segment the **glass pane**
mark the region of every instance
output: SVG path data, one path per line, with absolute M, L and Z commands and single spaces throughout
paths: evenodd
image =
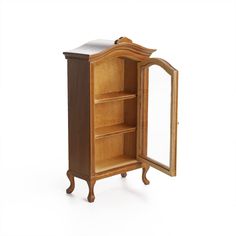
M 147 142 L 147 156 L 167 166 L 171 165 L 170 164 L 170 114 L 171 106 L 171 77 L 165 70 L 158 66 L 154 65 L 149 67 L 148 86 L 148 119 Z

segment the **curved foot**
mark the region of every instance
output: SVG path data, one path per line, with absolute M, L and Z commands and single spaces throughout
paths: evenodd
M 67 188 L 66 193 L 69 194 L 73 192 L 75 185 L 74 181 L 74 177 L 68 169 L 67 174 L 67 176 L 70 181 L 70 186 Z
M 94 187 L 96 180 L 89 180 L 87 181 L 89 189 L 89 193 L 87 198 L 90 203 L 93 202 L 94 202 L 95 198 L 94 191 Z
M 142 170 L 142 180 L 145 185 L 147 185 L 151 182 L 147 179 L 146 175 L 148 170 L 149 170 L 149 166 L 144 166 Z
M 121 173 L 122 178 L 125 178 L 127 175 L 127 173 L 125 172 L 123 173 Z

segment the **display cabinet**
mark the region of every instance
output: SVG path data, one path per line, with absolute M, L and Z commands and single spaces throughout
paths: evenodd
M 145 184 L 149 184 L 146 174 L 150 166 L 171 176 L 176 176 L 177 109 L 178 77 L 178 71 L 161 58 L 149 58 L 155 50 L 146 48 L 134 43 L 124 36 L 115 41 L 103 40 L 95 40 L 87 43 L 76 49 L 64 52 L 68 67 L 68 102 L 69 144 L 69 168 L 67 173 L 70 183 L 67 193 L 71 193 L 74 189 L 74 176 L 87 181 L 89 188 L 88 201 L 93 202 L 95 198 L 94 191 L 94 185 L 97 180 L 119 174 L 126 178 L 127 172 L 135 169 L 142 168 L 142 179 Z M 160 68 L 161 72 L 156 71 L 152 72 L 151 68 Z M 159 78 L 163 71 L 168 78 Z M 165 161 L 161 159 L 163 155 L 169 156 Z M 162 84 L 156 84 L 159 79 Z

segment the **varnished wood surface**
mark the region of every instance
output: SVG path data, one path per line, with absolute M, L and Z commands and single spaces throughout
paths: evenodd
M 95 138 L 102 138 L 102 137 L 111 135 L 124 133 L 133 132 L 136 130 L 136 127 L 130 126 L 131 125 L 121 124 L 117 124 L 117 125 L 101 127 L 96 129 L 95 132 Z
M 94 202 L 95 198 L 94 190 L 94 186 L 96 182 L 96 180 L 94 179 L 91 179 L 87 180 L 87 181 L 89 189 L 89 193 L 87 198 L 90 203 Z
M 129 58 L 135 60 L 144 60 L 144 59 L 149 57 L 155 50 L 156 49 L 149 49 L 142 46 L 134 43 L 131 41 L 127 41 L 127 40 L 120 43 L 115 44 L 115 41 L 109 40 L 99 40 L 101 39 L 97 40 L 91 41 L 79 47 L 72 50 L 69 50 L 65 52 L 64 53 L 67 59 L 72 58 L 88 59 L 91 62 L 93 62 L 101 60 L 110 57 L 121 57 L 125 55 Z
M 142 163 L 137 161 L 136 163 L 131 164 L 123 166 L 116 168 L 101 172 L 94 174 L 96 175 L 92 177 L 97 180 L 109 177 L 120 174 L 124 172 L 126 172 L 130 171 L 140 168 L 144 167 Z
M 95 140 L 95 157 L 94 155 L 95 161 L 95 166 L 96 166 L 98 162 L 102 162 L 112 158 L 124 155 L 129 156 L 136 158 L 136 134 L 137 133 L 134 132 L 130 133 L 125 133 L 113 135 L 107 137 L 101 138 Z
M 84 60 L 76 60 L 68 60 L 68 111 L 69 133 L 69 170 L 76 171 L 83 175 L 90 175 L 90 82 L 89 63 Z
M 95 175 L 95 102 L 94 104 L 95 98 L 95 86 L 94 79 L 95 81 L 94 70 L 94 63 L 90 63 L 90 159 L 89 157 L 90 165 L 90 172 L 89 179 L 91 179 L 91 177 Z
M 137 163 L 137 159 L 136 161 L 135 157 L 131 157 L 123 155 L 115 157 L 109 159 L 99 162 L 96 163 L 96 173 L 97 173 L 113 169 L 119 167 L 125 166 L 131 164 Z
M 114 43 L 114 41 L 113 40 L 109 40 L 97 39 L 98 40 L 93 40 L 86 43 L 74 49 L 64 52 L 64 54 L 70 53 L 73 54 L 78 54 L 91 55 L 99 53 L 112 47 L 113 47 Z
M 94 121 L 95 129 L 98 128 L 106 126 L 110 126 L 124 123 L 124 102 L 122 101 L 118 101 L 116 102 L 104 103 L 100 104 L 96 104 L 95 107 Z
M 67 176 L 70 182 L 70 186 L 67 188 L 66 193 L 68 194 L 72 193 L 75 187 L 74 177 L 72 173 L 70 173 L 72 172 L 68 170 L 67 172 Z
M 95 161 L 95 169 L 98 162 L 102 162 L 114 157 L 120 156 L 124 154 L 124 134 L 120 134 L 118 135 L 112 135 L 108 137 L 97 139 L 95 141 L 95 157 L 94 155 Z
M 133 43 L 123 43 L 119 44 L 115 44 L 113 47 L 96 54 L 90 56 L 89 59 L 92 63 L 93 62 L 99 61 L 106 58 L 119 57 L 124 57 L 137 61 L 141 61 L 146 59 L 150 57 L 151 54 L 155 51 L 157 51 L 155 49 L 151 49 L 145 48 L 137 44 Z
M 149 183 L 151 182 L 147 179 L 146 175 L 149 169 L 149 166 L 148 165 L 144 165 L 144 166 L 142 170 L 142 180 L 145 185 L 151 184 Z
M 114 44 L 127 43 L 133 43 L 132 40 L 126 37 L 120 37 L 119 39 L 115 40 Z
M 125 58 L 124 61 L 124 90 L 133 93 L 137 94 L 137 83 L 138 85 L 137 76 L 137 61 L 131 60 L 127 58 Z
M 95 105 L 94 124 L 95 129 L 102 127 L 109 126 L 117 125 L 120 124 L 124 124 L 122 123 L 132 126 L 136 126 L 137 122 L 137 118 L 136 114 L 137 106 L 136 99 L 130 99 L 130 100 L 111 102 L 107 103 L 97 104 Z
M 136 94 L 134 93 L 122 91 L 118 91 L 120 92 L 114 92 L 102 94 L 95 95 L 95 104 L 109 102 L 124 100 L 131 99 L 136 97 Z
M 137 124 L 137 99 L 132 99 L 128 100 L 125 100 L 124 103 L 124 123 L 132 126 L 136 126 Z
M 139 102 L 138 121 L 138 128 L 139 134 L 137 140 L 139 149 L 138 149 L 138 160 L 139 160 L 171 176 L 176 176 L 176 158 L 177 152 L 176 154 L 177 142 L 177 114 L 178 92 L 178 71 L 166 61 L 160 58 L 151 58 L 139 63 L 138 67 L 139 79 L 139 83 L 138 98 Z M 153 65 L 157 65 L 164 69 L 167 73 L 171 75 L 171 111 L 170 115 L 171 119 L 170 127 L 171 125 L 170 136 L 170 166 L 167 166 L 147 156 L 146 148 L 147 140 L 148 118 L 148 105 L 147 101 L 148 97 L 148 77 L 147 69 Z
M 105 94 L 106 93 L 119 92 L 124 91 L 124 59 L 115 57 L 111 57 L 113 58 L 104 59 L 96 63 L 92 63 L 94 64 L 94 72 L 93 70 L 94 76 L 94 89 L 95 95 Z
M 124 134 L 124 154 L 130 156 L 136 157 L 137 156 L 136 153 L 136 144 L 137 146 L 136 139 L 136 133 L 138 132 L 132 132 Z
M 150 165 L 172 176 L 176 174 L 176 152 L 177 130 L 177 102 L 178 72 L 165 61 L 161 59 L 149 59 L 150 55 L 156 50 L 146 48 L 134 43 L 126 37 L 122 37 L 115 42 L 107 40 L 98 40 L 89 42 L 74 50 L 65 52 L 64 54 L 68 60 L 68 86 L 69 140 L 69 169 L 67 174 L 70 181 L 70 185 L 66 192 L 71 193 L 74 189 L 74 177 L 78 177 L 87 181 L 89 189 L 88 201 L 93 202 L 95 198 L 94 187 L 96 180 L 120 174 L 125 178 L 126 172 L 139 168 L 143 168 L 142 177 L 144 184 L 148 184 L 149 182 L 146 176 L 149 166 Z M 169 169 L 144 155 L 139 155 L 142 149 L 142 154 L 146 154 L 146 140 L 147 134 L 145 127 L 147 116 L 144 116 L 148 110 L 146 102 L 142 103 L 141 94 L 144 90 L 148 88 L 148 67 L 154 64 L 163 67 L 167 72 L 173 74 L 172 88 L 171 129 L 172 134 L 171 139 L 171 168 Z M 140 83 L 141 77 L 145 78 L 146 82 Z M 148 98 L 148 91 L 145 91 L 146 96 L 144 100 Z M 144 103 L 144 110 L 142 107 Z

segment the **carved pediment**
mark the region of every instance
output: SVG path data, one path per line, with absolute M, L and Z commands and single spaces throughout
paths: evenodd
M 153 49 L 150 49 L 134 43 L 133 44 L 132 40 L 126 37 L 122 37 L 114 41 L 110 40 L 94 40 L 87 43 L 75 49 L 65 52 L 64 53 L 67 59 L 68 58 L 83 58 L 87 59 L 91 62 L 100 61 L 98 60 L 113 56 L 120 57 L 127 57 L 131 59 L 139 61 L 139 60 L 143 60 L 149 57 L 155 51 L 157 50 Z

